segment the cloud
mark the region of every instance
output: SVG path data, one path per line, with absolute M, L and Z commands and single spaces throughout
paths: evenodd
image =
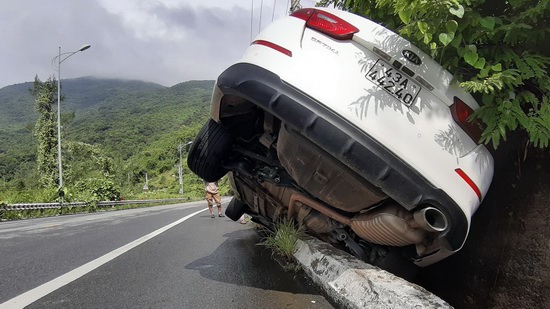
M 169 86 L 187 80 L 214 79 L 227 67 L 239 59 L 250 42 L 251 35 L 256 35 L 260 27 L 260 11 L 262 11 L 261 28 L 286 14 L 288 0 L 256 0 L 252 1 L 232 0 L 116 0 L 52 0 L 0 1 L 0 42 L 0 87 L 32 80 L 36 74 L 42 79 L 46 79 L 56 73 L 50 62 L 58 53 L 58 46 L 62 47 L 62 53 L 76 50 L 84 44 L 91 44 L 91 48 L 68 59 L 61 65 L 61 78 L 85 76 L 110 77 L 150 81 Z M 251 22 L 251 12 L 255 16 Z

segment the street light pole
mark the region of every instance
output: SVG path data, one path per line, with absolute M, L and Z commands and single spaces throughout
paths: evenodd
M 59 186 L 58 190 L 62 190 L 63 186 L 63 180 L 62 176 L 63 174 L 62 170 L 61 149 L 61 138 L 60 111 L 61 89 L 60 85 L 61 75 L 61 47 L 59 47 L 58 64 L 58 71 L 57 100 L 57 120 L 58 154 L 58 158 L 59 182 Z M 62 195 L 62 203 L 64 197 Z
M 59 51 L 58 55 L 52 59 L 52 65 L 54 65 L 57 59 L 58 82 L 57 85 L 57 124 L 58 146 L 58 158 L 59 180 L 59 192 L 62 192 L 63 188 L 63 173 L 62 169 L 61 148 L 61 115 L 60 111 L 61 91 L 61 87 L 60 83 L 61 79 L 61 63 L 77 52 L 80 52 L 89 49 L 92 45 L 84 45 L 76 51 L 64 53 L 61 53 L 61 47 L 59 47 Z M 64 197 L 62 193 L 61 198 L 61 204 L 63 202 Z M 62 58 L 65 54 L 66 56 Z
M 179 192 L 182 196 L 183 194 L 183 184 L 182 171 L 183 173 L 182 166 L 182 146 L 181 141 L 178 148 L 179 152 L 179 161 L 180 161 L 178 166 L 179 178 L 180 189 Z

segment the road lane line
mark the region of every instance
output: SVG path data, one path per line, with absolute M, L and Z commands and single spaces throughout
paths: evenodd
M 31 304 L 41 298 L 66 285 L 90 272 L 130 250 L 157 236 L 171 228 L 208 209 L 208 208 L 195 212 L 178 220 L 129 243 L 110 252 L 75 269 L 20 295 L 0 304 L 0 309 L 10 309 L 23 308 Z

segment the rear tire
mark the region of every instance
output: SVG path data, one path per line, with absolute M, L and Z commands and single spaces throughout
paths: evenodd
M 220 124 L 210 119 L 199 132 L 190 148 L 187 160 L 188 166 L 191 171 L 206 181 L 211 182 L 217 181 L 225 175 L 229 171 L 222 167 L 222 162 L 228 157 L 234 137 Z
M 241 217 L 245 213 L 248 206 L 240 201 L 234 197 L 233 197 L 226 208 L 225 213 L 225 215 L 229 218 L 234 221 L 238 221 Z

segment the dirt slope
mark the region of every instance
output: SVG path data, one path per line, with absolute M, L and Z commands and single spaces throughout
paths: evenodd
M 520 143 L 509 143 L 495 152 L 496 168 L 495 177 L 489 193 L 480 208 L 474 216 L 469 237 L 463 249 L 450 258 L 422 271 L 415 281 L 458 308 L 550 308 L 550 156 L 547 150 L 544 154 L 530 149 L 524 162 L 525 153 Z

